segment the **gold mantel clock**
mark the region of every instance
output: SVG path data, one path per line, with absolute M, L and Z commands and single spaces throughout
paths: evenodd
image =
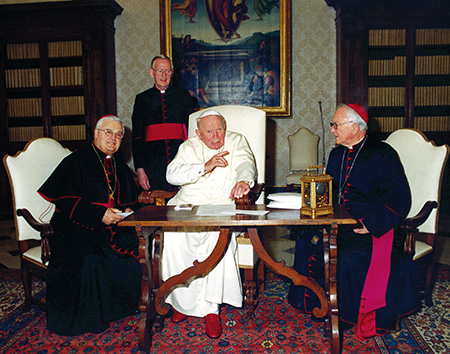
M 309 216 L 314 219 L 318 216 L 333 214 L 332 197 L 332 177 L 324 173 L 324 170 L 321 174 L 317 173 L 312 173 L 311 170 L 315 169 L 317 170 L 321 168 L 324 169 L 324 165 L 318 165 L 316 166 L 312 166 L 307 169 L 307 174 L 302 177 L 301 182 L 302 206 L 299 214 Z

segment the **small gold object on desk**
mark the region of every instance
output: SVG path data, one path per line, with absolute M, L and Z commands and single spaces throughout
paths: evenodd
M 332 177 L 324 173 L 324 165 L 317 165 L 315 166 L 310 166 L 307 170 L 307 174 L 302 177 L 301 180 L 302 206 L 299 214 L 309 216 L 314 219 L 318 216 L 333 214 L 332 197 Z M 318 170 L 319 168 L 323 169 L 321 174 L 317 173 L 312 173 L 311 170 L 314 169 Z

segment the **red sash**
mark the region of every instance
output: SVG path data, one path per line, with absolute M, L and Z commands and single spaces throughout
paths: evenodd
M 187 134 L 186 125 L 179 123 L 164 123 L 158 124 L 150 125 L 146 127 L 146 141 L 167 140 L 171 140 L 178 139 L 183 141 L 187 139 Z
M 373 245 L 371 261 L 362 293 L 357 326 L 357 333 L 358 337 L 364 340 L 377 335 L 376 328 L 376 310 L 386 306 L 385 297 L 390 271 L 390 262 L 394 233 L 392 229 L 379 238 L 372 236 L 373 241 Z
M 115 200 L 109 199 L 109 202 L 107 203 L 93 203 L 91 204 L 99 205 L 103 206 L 107 208 L 115 208 L 116 204 Z

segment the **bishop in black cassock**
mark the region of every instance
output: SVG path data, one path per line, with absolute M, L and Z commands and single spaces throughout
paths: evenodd
M 51 256 L 48 267 L 47 286 L 47 328 L 58 334 L 71 336 L 89 332 L 98 333 L 109 327 L 109 322 L 122 318 L 135 312 L 138 307 L 140 290 L 141 270 L 137 256 L 138 241 L 133 229 L 119 227 L 115 224 L 124 218 L 116 212 L 128 210 L 137 203 L 137 190 L 130 170 L 127 165 L 113 155 L 120 146 L 123 130 L 122 122 L 113 116 L 106 116 L 98 122 L 93 144 L 74 152 L 63 160 L 38 191 L 47 200 L 55 204 L 56 209 L 51 221 L 55 234 L 50 238 Z
M 398 318 L 406 315 L 418 309 L 420 304 L 417 292 L 418 283 L 417 270 L 413 261 L 404 251 L 404 236 L 399 232 L 394 230 L 410 210 L 410 190 L 402 165 L 395 150 L 387 144 L 373 139 L 366 134 L 368 117 L 362 106 L 351 104 L 340 106 L 334 116 L 331 131 L 334 135 L 338 146 L 331 151 L 326 170 L 333 180 L 334 203 L 342 204 L 352 215 L 362 223 L 362 228 L 354 230 L 349 227 L 341 227 L 338 239 L 338 264 L 337 277 L 338 303 L 341 320 L 353 324 L 357 324 L 357 333 L 362 339 L 377 335 L 377 329 L 394 329 Z M 314 229 L 302 231 L 296 243 L 296 254 L 294 268 L 302 274 L 313 277 L 323 286 L 323 255 L 321 231 Z M 294 307 L 309 313 L 319 303 L 314 294 L 300 287 L 292 285 L 287 299 Z

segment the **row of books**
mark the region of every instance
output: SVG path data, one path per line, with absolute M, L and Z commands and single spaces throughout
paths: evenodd
M 368 87 L 368 105 L 371 107 L 393 107 L 404 106 L 405 98 L 405 87 Z M 450 86 L 422 86 L 420 87 L 415 87 L 415 106 L 431 106 L 450 105 Z
M 51 97 L 51 112 L 52 116 L 80 115 L 84 115 L 84 96 L 67 96 L 65 97 Z
M 39 48 L 39 43 L 16 43 L 12 44 L 7 44 L 6 48 L 7 58 L 8 60 L 23 59 L 37 59 L 40 57 Z
M 401 106 L 405 106 L 405 87 L 368 87 L 368 106 L 373 107 L 382 107 Z
M 400 129 L 404 127 L 404 117 L 371 117 L 371 121 L 373 119 L 378 127 L 377 131 L 382 133 L 391 132 Z
M 369 31 L 369 46 L 406 46 L 406 29 L 373 29 Z M 422 28 L 420 29 L 416 29 L 416 45 L 450 45 L 450 28 Z
M 450 55 L 438 55 L 434 56 L 415 56 L 415 75 L 450 75 Z M 392 59 L 383 59 L 369 60 L 368 65 L 368 70 L 369 76 L 393 76 L 406 75 L 406 57 L 402 56 L 397 56 Z
M 450 28 L 431 28 L 427 29 L 416 29 L 416 45 L 450 45 Z
M 415 106 L 427 106 L 446 105 L 450 105 L 450 86 L 429 86 L 425 87 L 415 87 Z
M 406 75 L 406 57 L 402 56 L 397 56 L 393 59 L 389 59 L 369 60 L 368 65 L 368 70 L 369 76 L 383 76 Z
M 450 116 L 423 116 L 414 118 L 414 128 L 421 131 L 430 132 L 441 132 L 450 131 Z M 404 127 L 404 117 L 371 117 L 376 123 L 378 129 L 374 129 L 378 131 L 378 132 L 387 133 L 400 129 Z
M 424 117 L 415 117 L 414 124 L 414 128 L 423 131 L 431 131 L 436 132 L 445 131 L 450 131 L 450 116 L 426 116 L 428 117 L 422 116 Z
M 48 52 L 49 58 L 70 57 L 75 57 L 82 56 L 82 41 L 59 41 L 55 42 L 48 42 Z
M 49 58 L 74 57 L 82 57 L 82 40 L 76 41 L 66 41 L 48 42 L 48 54 Z M 36 59 L 40 58 L 40 54 L 39 43 L 15 43 L 6 45 L 7 60 L 32 59 Z
M 369 31 L 369 46 L 405 46 L 406 42 L 405 37 L 406 33 L 406 29 L 373 29 Z
M 41 126 L 28 126 L 24 127 L 9 127 L 8 129 L 9 141 L 12 142 L 24 142 L 37 138 L 42 137 L 44 136 L 43 131 L 43 127 Z
M 435 56 L 415 56 L 415 75 L 450 75 L 450 55 L 439 55 Z
M 57 140 L 69 140 L 73 141 L 86 139 L 86 125 L 59 125 L 57 126 L 52 126 L 52 137 Z M 41 126 L 25 126 L 21 127 L 8 127 L 9 141 L 12 142 L 25 142 L 37 138 L 44 136 L 43 127 Z
M 57 140 L 86 140 L 86 125 L 57 125 L 52 127 L 52 137 Z
M 72 66 L 68 67 L 52 67 L 49 69 L 50 73 L 50 86 L 64 86 L 83 85 L 83 68 L 80 66 Z
M 17 99 L 8 99 L 8 117 L 38 117 L 42 116 L 42 103 L 41 98 L 21 98 Z
M 29 68 L 25 69 L 14 69 L 6 70 L 5 73 L 6 84 L 6 88 L 18 88 L 41 87 L 41 80 L 40 69 L 36 68 Z
M 5 71 L 6 81 L 6 88 L 18 88 L 41 87 L 41 76 L 40 69 L 36 68 L 27 68 L 25 69 L 10 69 Z M 84 82 L 83 77 L 83 68 L 80 66 L 73 66 L 69 67 L 53 67 L 49 69 L 50 77 L 50 86 L 54 87 L 63 86 L 83 85 Z
M 42 103 L 41 98 L 19 98 L 17 99 L 8 99 L 8 116 L 13 118 L 16 117 L 38 117 L 42 116 Z M 51 97 L 51 115 L 54 116 L 79 115 L 84 115 L 84 96 L 66 96 L 64 97 Z

